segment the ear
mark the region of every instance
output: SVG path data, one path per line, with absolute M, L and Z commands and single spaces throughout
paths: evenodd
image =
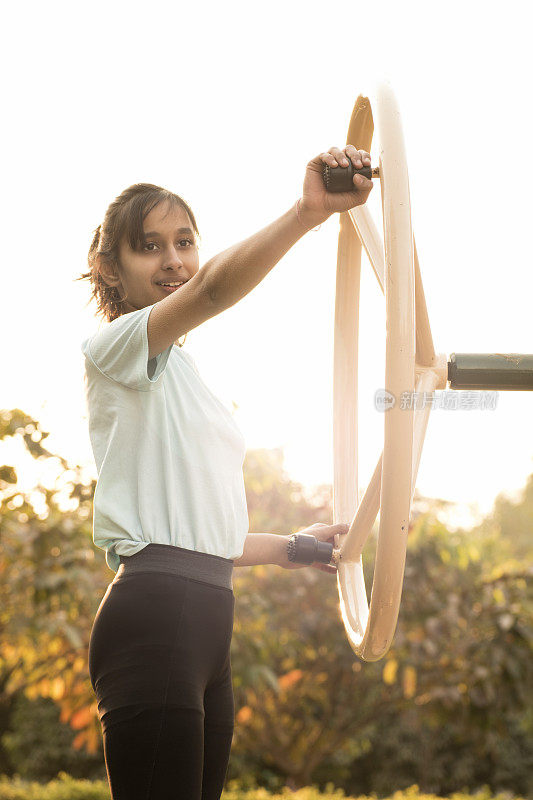
M 121 285 L 121 280 L 118 273 L 116 263 L 111 263 L 98 252 L 95 257 L 95 261 L 98 272 L 107 285 L 111 287 L 115 287 Z

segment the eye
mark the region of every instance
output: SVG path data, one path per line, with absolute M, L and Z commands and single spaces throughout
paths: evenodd
M 154 252 L 155 251 L 151 249 L 147 249 L 152 246 L 158 247 L 157 246 L 157 244 L 153 242 L 147 242 L 143 249 L 146 251 L 150 252 Z M 192 247 L 194 243 L 190 239 L 186 238 L 187 239 L 182 239 L 179 241 L 180 245 L 184 242 L 188 242 L 191 247 Z

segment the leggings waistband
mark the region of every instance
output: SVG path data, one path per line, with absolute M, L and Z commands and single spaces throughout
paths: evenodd
M 120 555 L 120 565 L 116 574 L 116 579 L 125 574 L 140 572 L 162 572 L 191 578 L 233 590 L 233 584 L 232 579 L 234 564 L 233 560 L 210 554 L 161 543 L 150 543 L 140 551 L 129 557 Z

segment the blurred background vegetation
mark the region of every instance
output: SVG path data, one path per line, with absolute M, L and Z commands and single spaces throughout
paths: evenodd
M 340 616 L 336 578 L 314 569 L 286 571 L 271 565 L 235 569 L 234 578 L 236 601 L 232 659 L 237 721 L 227 781 L 248 788 L 341 787 L 347 794 L 384 796 L 416 784 L 421 791 L 443 795 L 482 788 L 533 797 L 533 724 L 532 679 L 533 601 L 531 587 L 533 540 L 533 474 L 516 500 L 498 496 L 491 513 L 474 529 L 449 531 L 443 519 L 447 501 L 414 496 L 401 610 L 394 642 L 385 659 L 371 664 L 360 661 L 349 647 Z M 45 448 L 46 431 L 20 409 L 0 410 L 0 441 L 18 442 L 25 453 L 57 473 L 52 486 L 38 484 L 28 493 L 18 488 L 16 467 L 5 463 L 0 470 L 0 774 L 45 782 L 64 772 L 76 778 L 105 779 L 101 732 L 87 666 L 87 649 L 94 615 L 114 574 L 92 541 L 92 499 L 96 482 L 84 480 L 83 470 Z M 282 450 L 247 451 L 244 471 L 251 531 L 292 533 L 314 522 L 332 522 L 332 486 L 316 486 L 311 494 L 284 474 Z M 364 553 L 368 595 L 371 587 L 375 534 Z

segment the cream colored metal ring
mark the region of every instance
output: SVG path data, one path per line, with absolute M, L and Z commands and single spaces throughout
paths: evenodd
M 337 263 L 334 340 L 333 420 L 334 484 L 334 523 L 350 523 L 349 533 L 336 537 L 335 546 L 340 548 L 337 577 L 342 618 L 352 650 L 365 661 L 376 661 L 383 657 L 391 645 L 396 627 L 402 590 L 411 504 L 431 403 L 419 410 L 414 408 L 413 393 L 446 388 L 447 360 L 445 355 L 435 355 L 421 280 L 411 222 L 410 195 L 403 131 L 395 97 L 388 83 L 381 83 L 375 93 L 379 139 L 379 165 L 384 235 L 381 239 L 366 204 L 341 214 Z M 361 248 L 363 246 L 386 299 L 386 345 L 385 390 L 394 396 L 394 404 L 384 412 L 384 446 L 369 484 L 360 503 L 358 496 L 357 366 Z M 346 143 L 370 152 L 374 127 L 370 98 L 360 96 L 354 105 Z M 378 540 L 370 605 L 367 600 L 361 552 L 380 511 Z

